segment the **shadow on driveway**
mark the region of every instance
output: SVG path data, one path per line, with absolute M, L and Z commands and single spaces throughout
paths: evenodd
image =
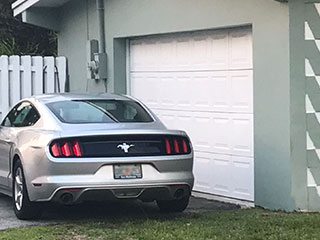
M 115 202 L 91 203 L 85 203 L 73 206 L 65 206 L 49 204 L 45 204 L 45 209 L 41 218 L 35 221 L 20 221 L 15 216 L 12 207 L 12 199 L 6 196 L 0 194 L 0 230 L 11 228 L 34 225 L 40 225 L 53 224 L 73 220 L 105 220 L 119 218 L 166 218 L 166 219 L 179 216 L 185 216 L 191 213 L 202 213 L 215 210 L 230 210 L 239 208 L 238 206 L 230 204 L 198 198 L 192 197 L 188 208 L 185 212 L 177 214 L 161 214 L 158 209 L 156 203 L 143 203 L 139 201 L 131 201 L 123 200 Z

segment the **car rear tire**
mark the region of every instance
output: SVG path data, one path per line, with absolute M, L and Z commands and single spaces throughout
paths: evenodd
M 13 171 L 13 184 L 12 191 L 13 201 L 13 205 L 14 211 L 17 217 L 18 218 L 22 220 L 27 220 L 34 219 L 40 216 L 41 214 L 41 209 L 39 204 L 37 203 L 31 202 L 28 195 L 26 185 L 25 178 L 22 165 L 20 160 L 19 160 L 15 163 Z
M 157 204 L 161 212 L 169 213 L 172 212 L 183 212 L 187 207 L 188 206 L 190 197 L 188 196 L 187 196 L 180 199 L 172 200 L 164 201 L 166 200 L 157 200 Z

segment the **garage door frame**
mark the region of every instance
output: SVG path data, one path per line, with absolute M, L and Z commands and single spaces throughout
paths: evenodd
M 166 36 L 172 37 L 174 36 L 174 32 L 173 34 L 168 33 L 170 34 L 164 34 L 153 36 L 155 35 L 138 37 L 132 39 L 128 39 L 127 42 L 127 60 L 126 64 L 127 70 L 127 92 L 128 94 L 132 94 L 131 69 L 130 63 L 131 55 L 130 57 L 131 52 L 130 45 L 130 41 L 138 39 L 141 39 L 157 37 L 163 37 L 161 36 L 168 37 Z M 181 34 L 198 34 L 196 33 L 204 34 L 212 32 L 212 30 L 205 30 L 207 31 L 198 31 L 192 32 L 178 33 Z M 253 191 L 252 196 L 253 194 L 253 201 L 248 200 L 248 203 L 249 202 L 254 202 L 254 173 L 252 175 Z M 221 196 L 217 195 L 218 198 L 227 199 L 228 199 L 232 200 L 232 198 L 233 197 L 224 197 L 222 194 Z M 242 28 L 237 27 L 239 28 L 235 28 L 223 29 L 227 31 L 232 31 L 233 29 L 237 30 Z M 253 172 L 254 170 L 254 152 L 253 153 L 253 163 L 252 161 L 253 167 Z M 251 37 L 251 41 L 253 40 L 252 35 L 252 29 L 250 26 Z M 253 117 L 253 125 L 254 123 L 254 114 L 253 107 L 252 105 Z M 253 151 L 254 151 L 254 138 L 253 140 L 253 147 L 252 145 Z M 251 48 L 253 48 L 252 42 L 251 44 Z M 253 65 L 251 69 L 253 73 Z M 253 75 L 252 77 L 252 85 L 253 83 Z M 252 90 L 252 98 L 253 96 L 253 88 Z M 251 54 L 251 61 L 253 57 Z M 210 197 L 213 194 L 209 194 Z M 237 201 L 237 199 L 233 199 L 235 201 Z M 250 28 L 246 27 L 244 27 L 248 29 Z M 243 200 L 238 201 L 242 202 Z M 213 30 L 213 31 L 217 31 L 215 30 Z M 244 200 L 245 201 L 246 202 L 247 200 Z M 245 69 L 240 69 L 243 70 Z

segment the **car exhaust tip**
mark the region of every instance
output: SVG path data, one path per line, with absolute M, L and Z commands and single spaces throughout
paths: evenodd
M 176 192 L 174 194 L 174 198 L 179 199 L 183 197 L 184 195 L 184 189 L 180 189 L 176 190 Z
M 65 205 L 69 205 L 73 204 L 74 197 L 73 196 L 71 193 L 66 193 L 62 194 L 60 198 L 60 202 Z

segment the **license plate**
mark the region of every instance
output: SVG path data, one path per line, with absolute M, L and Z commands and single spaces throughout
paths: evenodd
M 114 178 L 117 179 L 141 179 L 142 177 L 142 172 L 140 163 L 135 165 L 114 165 Z

